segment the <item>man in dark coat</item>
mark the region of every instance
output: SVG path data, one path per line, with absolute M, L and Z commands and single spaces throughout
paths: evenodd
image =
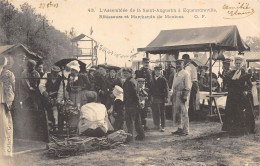
M 167 101 L 169 90 L 168 83 L 167 85 L 167 81 L 164 76 L 163 78 L 161 71 L 163 69 L 160 67 L 155 67 L 154 69 L 155 73 L 155 77 L 153 78 L 150 92 L 151 96 L 152 105 L 153 119 L 155 127 L 155 129 L 160 129 L 161 133 L 165 131 L 164 126 L 165 128 L 165 104 Z
M 54 125 L 58 125 L 58 115 L 57 102 L 58 91 L 62 80 L 62 76 L 59 75 L 60 69 L 58 66 L 53 66 L 50 73 L 46 73 L 42 78 L 40 82 L 39 87 L 40 92 L 43 96 L 44 102 L 44 106 L 47 111 L 48 118 L 52 123 L 53 127 Z
M 112 94 L 112 92 L 114 88 L 116 85 L 122 87 L 122 84 L 120 78 L 117 77 L 117 73 L 121 68 L 114 66 L 110 66 L 108 67 L 109 73 L 110 74 L 106 77 L 107 91 L 106 100 L 105 105 L 107 109 L 110 109 L 113 102 L 113 98 L 114 98 Z
M 95 91 L 95 86 L 96 82 L 94 74 L 95 74 L 96 70 L 95 68 L 90 68 L 88 73 L 88 77 L 90 82 L 90 91 Z
M 228 91 L 227 86 L 227 81 L 225 77 L 223 76 L 230 71 L 230 64 L 231 60 L 229 59 L 225 59 L 223 62 L 223 72 L 221 73 L 219 72 L 218 74 L 220 78 L 222 78 L 223 81 L 222 90 L 224 92 Z
M 148 99 L 143 110 L 144 112 L 141 114 L 142 124 L 143 125 L 145 130 L 148 130 L 148 128 L 146 124 L 146 120 L 148 111 L 148 107 L 150 107 L 150 96 L 149 92 L 151 87 L 152 77 L 152 72 L 149 68 L 149 64 L 150 62 L 149 58 L 143 58 L 143 66 L 139 71 L 138 69 L 135 73 L 136 77 L 136 79 L 141 78 L 145 78 L 145 89 L 147 90 L 148 94 Z
M 133 126 L 135 122 L 135 127 L 137 134 L 138 135 L 134 138 L 137 140 L 143 140 L 145 137 L 144 131 L 142 126 L 141 123 L 140 113 L 139 100 L 138 93 L 137 84 L 136 80 L 132 77 L 132 72 L 133 72 L 131 68 L 127 68 L 123 69 L 123 74 L 126 80 L 123 86 L 124 96 L 124 100 L 126 115 L 125 115 L 127 130 L 128 128 L 128 133 L 132 134 L 132 136 L 134 136 L 134 133 Z M 132 138 L 129 137 L 128 141 L 132 141 L 133 137 Z
M 103 104 L 105 104 L 106 97 L 107 93 L 107 89 L 106 76 L 107 72 L 106 71 L 107 66 L 105 65 L 98 65 L 98 69 L 96 73 L 95 74 L 96 86 L 95 88 L 98 95 L 98 101 L 99 101 Z

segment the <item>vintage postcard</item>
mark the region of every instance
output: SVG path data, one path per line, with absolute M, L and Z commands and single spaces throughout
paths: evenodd
M 1 111 L 0 129 L 0 147 L 7 155 L 14 156 L 1 159 L 0 164 L 21 165 L 187 165 L 260 165 L 259 81 L 260 77 L 260 0 L 106 0 L 0 0 L 0 86 Z M 13 90 L 5 92 L 5 79 L 12 81 Z M 96 95 L 97 103 L 91 106 L 90 98 Z M 129 133 L 133 135 L 133 139 L 128 143 Z M 84 138 L 77 136 L 85 134 L 92 137 Z M 111 132 L 110 127 L 123 132 Z M 228 80 L 226 73 L 234 74 Z M 114 112 L 120 107 L 124 112 Z M 114 105 L 118 99 L 122 105 Z M 134 95 L 138 95 L 137 106 Z M 84 116 L 90 116 L 93 121 L 89 120 Z M 98 126 L 98 130 L 94 130 L 92 126 Z M 176 117 L 182 120 L 174 122 Z M 188 64 L 195 64 L 190 69 Z M 183 66 L 181 61 L 177 59 L 184 59 Z M 129 83 L 129 79 L 135 79 Z

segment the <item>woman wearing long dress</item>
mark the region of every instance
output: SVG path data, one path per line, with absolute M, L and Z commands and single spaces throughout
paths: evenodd
M 14 74 L 10 71 L 4 68 L 7 64 L 7 58 L 3 57 L 0 57 L 0 157 L 7 157 L 12 156 L 13 144 L 13 127 L 12 118 L 10 110 L 10 108 L 14 99 L 14 95 L 15 79 Z
M 244 57 L 240 56 L 236 56 L 235 59 L 235 69 L 228 72 L 224 75 L 225 80 L 226 78 L 227 84 L 228 94 L 226 104 L 224 121 L 222 129 L 223 131 L 227 131 L 236 134 L 241 134 L 254 133 L 255 127 L 255 119 L 254 119 L 252 103 L 250 100 L 249 93 L 251 93 L 252 85 L 250 77 L 252 77 L 250 75 L 246 73 L 246 69 L 242 66 L 245 61 Z

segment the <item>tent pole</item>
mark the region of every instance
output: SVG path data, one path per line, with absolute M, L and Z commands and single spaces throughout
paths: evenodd
M 146 52 L 146 58 L 149 58 L 149 54 L 150 53 Z
M 209 96 L 210 94 L 209 102 L 210 100 L 209 106 L 210 104 L 210 115 L 212 115 L 212 97 L 211 99 L 212 93 L 212 47 L 210 43 L 209 47 L 210 45 L 210 59 L 209 63 L 210 61 L 209 67 L 210 65 L 210 72 L 209 70 L 210 76 L 210 93 Z

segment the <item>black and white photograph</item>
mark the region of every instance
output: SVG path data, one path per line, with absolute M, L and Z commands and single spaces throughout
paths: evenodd
M 111 165 L 120 166 L 260 166 L 260 0 L 93 0 L 0 0 L 0 166 L 107 166 Z

